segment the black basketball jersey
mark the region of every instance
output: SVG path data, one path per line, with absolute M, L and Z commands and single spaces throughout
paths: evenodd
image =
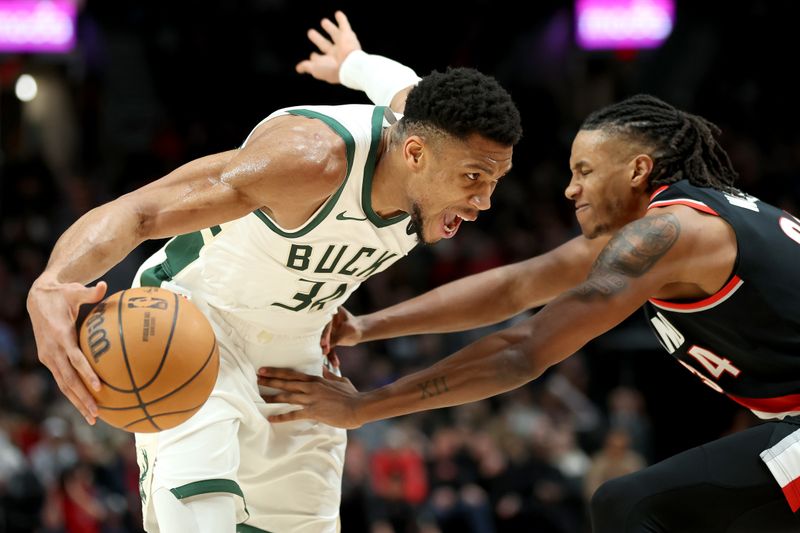
M 667 301 L 651 299 L 644 307 L 648 321 L 664 348 L 708 385 L 750 409 L 762 418 L 782 417 L 786 413 L 799 414 L 800 403 L 800 220 L 784 211 L 750 196 L 723 193 L 714 189 L 697 187 L 684 180 L 656 190 L 650 201 L 649 209 L 678 204 L 685 205 L 705 213 L 722 217 L 735 231 L 738 247 L 737 259 L 730 279 L 719 292 L 699 301 Z

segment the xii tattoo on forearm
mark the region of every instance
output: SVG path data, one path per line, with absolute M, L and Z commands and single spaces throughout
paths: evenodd
M 672 248 L 680 233 L 680 222 L 671 212 L 661 215 L 644 217 L 629 224 L 617 233 L 606 246 L 594 263 L 588 279 L 583 284 L 572 290 L 578 295 L 586 299 L 598 296 L 608 296 L 619 292 L 627 286 L 627 278 L 636 278 L 645 274 Z
M 417 386 L 421 392 L 421 399 L 431 398 L 442 394 L 449 391 L 446 381 L 446 376 L 440 376 L 417 384 Z

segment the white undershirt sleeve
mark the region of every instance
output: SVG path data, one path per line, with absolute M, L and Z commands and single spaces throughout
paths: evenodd
M 400 63 L 380 55 L 368 54 L 361 50 L 357 50 L 350 53 L 342 63 L 340 67 L 339 76 L 341 84 L 352 89 L 364 91 L 372 102 L 378 105 L 389 105 L 396 94 L 407 87 L 417 84 L 421 78 L 410 68 Z

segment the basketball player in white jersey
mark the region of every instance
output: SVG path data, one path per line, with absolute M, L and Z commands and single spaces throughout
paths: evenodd
M 419 78 L 410 69 L 366 91 L 381 103 L 404 113 L 401 119 L 384 105 L 307 106 L 278 110 L 257 125 L 240 148 L 193 160 L 158 180 L 86 213 L 59 238 L 46 269 L 29 290 L 28 304 L 40 360 L 49 368 L 63 393 L 92 425 L 98 410 L 84 382 L 97 389 L 100 384 L 75 342 L 75 321 L 80 305 L 98 302 L 107 290 L 104 282 L 88 287 L 144 240 L 174 237 L 138 271 L 134 285 L 160 285 L 191 298 L 212 322 L 220 348 L 220 375 L 209 400 L 193 418 L 173 429 L 137 437 L 145 527 L 150 533 L 206 533 L 261 532 L 324 533 L 337 531 L 345 431 L 317 423 L 268 424 L 266 417 L 292 408 L 265 404 L 259 394 L 255 370 L 262 366 L 285 367 L 320 375 L 325 358 L 319 344 L 320 333 L 335 311 L 362 282 L 407 254 L 419 240 L 429 243 L 454 236 L 462 220 L 473 220 L 486 208 L 499 178 L 510 170 L 513 147 L 521 136 L 520 117 L 509 95 L 494 80 L 470 69 L 455 69 Z

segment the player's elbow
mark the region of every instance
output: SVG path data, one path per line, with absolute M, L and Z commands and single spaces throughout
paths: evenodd
M 509 345 L 503 352 L 502 361 L 498 368 L 503 380 L 515 387 L 521 386 L 541 376 L 550 365 L 540 357 L 534 347 L 535 343 L 532 334 L 520 331 L 512 332 L 513 338 L 509 338 Z
M 130 232 L 129 236 L 137 243 L 141 243 L 148 239 L 157 238 L 156 229 L 157 212 L 154 206 L 138 201 L 129 194 L 124 195 L 113 201 L 101 207 L 107 211 L 106 216 L 111 216 L 123 221 L 124 226 L 128 227 Z

